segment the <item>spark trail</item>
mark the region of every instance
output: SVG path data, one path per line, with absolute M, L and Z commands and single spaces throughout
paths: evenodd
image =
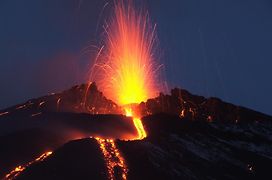
M 9 112 L 7 111 L 5 112 L 1 112 L 0 115 L 1 116 L 9 114 Z

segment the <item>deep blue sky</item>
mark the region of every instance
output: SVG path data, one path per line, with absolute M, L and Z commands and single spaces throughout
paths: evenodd
M 166 79 L 170 87 L 177 86 L 187 89 L 193 93 L 206 96 L 215 96 L 232 103 L 245 106 L 272 115 L 272 85 L 271 80 L 272 74 L 271 70 L 272 64 L 272 2 L 267 0 L 154 0 L 146 0 L 145 4 L 149 10 L 152 20 L 157 23 L 157 27 L 161 51 L 161 61 L 164 65 Z M 0 0 L 0 79 L 1 83 L 0 94 L 0 109 L 24 101 L 30 98 L 36 97 L 68 88 L 76 83 L 84 82 L 86 71 L 86 57 L 94 55 L 94 48 L 90 45 L 96 45 L 100 40 L 101 32 L 99 28 L 103 22 L 103 14 L 107 14 L 108 9 L 101 13 L 104 5 L 107 0 Z M 91 47 L 85 51 L 85 47 Z

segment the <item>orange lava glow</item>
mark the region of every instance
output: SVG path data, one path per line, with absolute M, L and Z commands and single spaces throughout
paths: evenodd
M 143 138 L 147 137 L 147 135 L 144 129 L 142 122 L 140 118 L 133 118 L 133 121 L 134 125 L 136 128 L 138 132 L 138 138 L 136 139 L 145 139 Z
M 126 114 L 126 116 L 130 117 L 133 117 L 133 119 L 133 121 L 134 125 L 137 130 L 138 133 L 138 137 L 136 139 L 140 140 L 145 138 L 146 136 L 147 138 L 147 135 L 142 123 L 141 119 L 136 117 L 134 117 L 133 116 L 133 113 L 131 108 L 125 108 Z
M 14 179 L 22 172 L 28 167 L 34 163 L 43 161 L 45 159 L 53 153 L 50 151 L 47 152 L 43 153 L 43 154 L 34 160 L 24 165 L 21 165 L 16 167 L 10 172 L 5 176 L 5 179 L 10 180 L 10 179 Z
M 158 83 L 156 83 L 157 76 L 157 72 L 160 67 L 155 65 L 155 56 L 154 56 L 156 36 L 155 30 L 155 26 L 152 26 L 149 20 L 147 12 L 141 11 L 137 12 L 130 1 L 115 1 L 113 14 L 110 23 L 106 23 L 104 27 L 105 28 L 106 38 L 104 46 L 100 50 L 100 56 L 94 66 L 99 67 L 93 69 L 97 70 L 96 77 L 90 77 L 90 79 L 96 81 L 105 95 L 120 105 L 124 105 L 134 103 L 139 103 L 148 99 L 156 96 L 158 92 Z
M 127 179 L 127 176 L 128 170 L 123 157 L 121 155 L 114 142 L 114 140 L 110 139 L 102 139 L 97 137 L 95 138 L 99 144 L 105 160 L 108 171 L 108 173 L 109 179 L 113 180 L 114 179 Z M 115 170 L 118 166 L 119 167 L 121 171 L 120 177 L 115 177 L 116 175 Z

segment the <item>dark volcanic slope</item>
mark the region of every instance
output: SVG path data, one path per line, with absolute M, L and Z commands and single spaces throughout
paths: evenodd
M 164 113 L 179 115 L 182 118 L 187 118 L 194 121 L 205 121 L 212 122 L 210 121 L 225 122 L 229 122 L 236 123 L 243 122 L 262 121 L 267 120 L 272 121 L 272 117 L 249 109 L 244 107 L 234 105 L 230 103 L 223 102 L 223 101 L 217 98 L 212 97 L 210 98 L 206 98 L 202 96 L 194 95 L 183 89 L 178 89 L 176 88 L 172 90 L 170 95 L 165 95 L 161 93 L 159 96 L 153 99 L 150 99 L 140 104 L 138 110 L 143 116 L 153 114 L 165 112 Z
M 87 176 L 90 179 L 107 179 L 106 167 L 104 163 L 103 157 L 100 151 L 99 145 L 97 144 L 96 140 L 88 138 L 89 139 L 85 139 L 73 141 L 66 144 L 61 148 L 56 151 L 49 157 L 44 161 L 40 163 L 35 164 L 22 173 L 17 179 L 86 179 Z
M 142 120 L 148 137 L 142 140 L 132 141 L 123 141 L 117 140 L 116 144 L 125 159 L 128 169 L 128 179 L 268 179 L 272 179 L 270 170 L 272 166 L 272 117 L 249 109 L 224 102 L 216 98 L 206 98 L 194 95 L 182 89 L 173 89 L 170 95 L 161 94 L 157 97 L 134 107 L 136 111 L 144 116 Z M 105 97 L 97 89 L 94 83 L 89 86 L 87 85 L 76 86 L 69 90 L 58 94 L 54 94 L 31 100 L 24 104 L 16 106 L 0 111 L 0 178 L 13 168 L 31 161 L 45 151 L 54 150 L 53 154 L 42 162 L 32 164 L 17 178 L 28 179 L 105 179 L 107 175 L 104 159 L 96 140 L 88 138 L 80 139 L 85 137 L 94 136 L 117 138 L 128 137 L 128 135 L 135 136 L 136 132 L 131 120 L 121 115 L 90 115 L 95 114 L 121 113 L 120 107 Z
M 30 126 L 35 127 L 43 125 L 38 119 L 44 119 L 40 116 L 54 113 L 54 115 L 64 112 L 75 113 L 102 114 L 121 114 L 120 108 L 116 104 L 110 100 L 103 96 L 102 92 L 99 91 L 94 83 L 88 85 L 83 84 L 81 85 L 75 86 L 70 89 L 57 94 L 53 94 L 30 100 L 22 104 L 11 107 L 0 111 L 0 136 L 7 133 L 14 132 L 19 130 L 23 130 L 29 128 Z M 57 118 L 60 117 L 66 117 L 59 114 Z M 52 118 L 46 118 L 52 121 Z
M 69 90 L 57 94 L 53 94 L 39 98 L 30 100 L 23 104 L 14 106 L 0 111 L 0 145 L 1 149 L 0 154 L 0 178 L 16 166 L 24 164 L 31 161 L 46 151 L 50 150 L 54 150 L 64 144 L 71 140 L 85 137 L 94 136 L 117 138 L 123 139 L 124 138 L 134 137 L 137 133 L 131 119 L 121 115 L 114 115 L 109 113 L 120 113 L 116 104 L 104 97 L 102 93 L 97 90 L 95 84 L 83 85 L 73 87 Z
M 227 123 L 223 124 L 192 121 L 175 116 L 163 114 L 145 117 L 143 121 L 149 137 L 143 140 L 131 141 L 117 141 L 117 145 L 125 158 L 129 170 L 128 175 L 128 179 L 271 179 L 272 153 L 272 122 L 235 124 Z M 54 179 L 69 177 L 83 177 L 86 179 L 94 179 L 101 173 L 105 175 L 105 167 L 102 166 L 103 162 L 103 156 L 97 149 L 98 144 L 94 141 L 88 139 L 84 139 L 69 143 L 58 150 L 53 157 L 30 168 L 21 177 L 27 179 L 32 178 L 39 179 L 43 177 Z M 97 163 L 101 163 L 94 172 L 93 166 Z M 95 160 L 89 160 L 92 158 L 98 158 Z M 69 159 L 66 155 L 69 154 Z
M 23 130 L 18 131 L 6 134 L 7 135 L 0 136 L 0 145 L 1 149 L 0 158 L 0 178 L 9 171 L 19 165 L 21 165 L 31 161 L 46 151 L 53 150 L 71 140 L 92 136 L 120 138 L 128 138 L 129 136 L 133 137 L 137 135 L 137 133 L 130 118 L 119 115 L 92 115 L 86 114 L 64 113 L 44 113 L 38 117 L 28 120 L 24 120 L 25 125 Z M 33 122 L 39 124 L 34 126 Z
M 163 114 L 154 116 L 151 116 L 144 119 L 145 128 L 149 133 L 148 138 L 143 141 L 125 142 L 119 142 L 120 150 L 125 154 L 125 158 L 130 168 L 129 179 L 152 179 L 156 178 L 161 179 L 271 179 L 272 153 L 272 122 L 240 124 L 239 125 L 227 123 L 223 124 L 219 123 L 209 123 L 196 121 L 194 122 L 189 120 Z

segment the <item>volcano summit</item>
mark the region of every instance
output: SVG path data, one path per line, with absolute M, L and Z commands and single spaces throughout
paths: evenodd
M 249 109 L 224 102 L 216 98 L 206 98 L 194 95 L 183 89 L 173 89 L 170 95 L 161 94 L 157 97 L 138 104 L 133 104 L 133 110 L 142 116 L 141 120 L 147 137 L 137 140 L 138 132 L 134 125 L 132 117 L 123 116 L 122 107 L 107 99 L 97 88 L 93 82 L 91 85 L 79 85 L 61 93 L 53 94 L 30 100 L 25 103 L 2 110 L 0 114 L 1 177 L 5 179 L 115 179 L 244 179 L 269 179 L 272 162 L 272 117 L 257 112 Z M 84 103 L 85 89 L 88 89 L 86 101 Z

